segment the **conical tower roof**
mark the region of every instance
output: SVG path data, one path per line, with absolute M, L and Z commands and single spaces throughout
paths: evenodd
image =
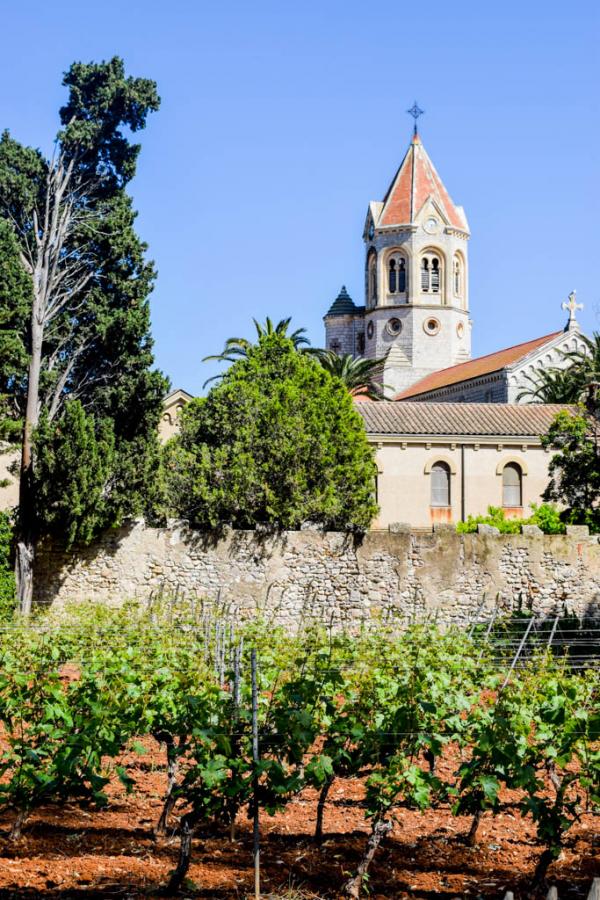
M 468 232 L 468 226 L 464 210 L 454 204 L 424 147 L 418 134 L 415 133 L 403 160 L 385 196 L 380 214 L 375 224 L 378 227 L 395 226 L 415 223 L 420 212 L 429 199 L 433 202 L 448 225 L 452 226 L 462 231 Z
M 357 308 L 347 291 L 345 285 L 344 285 L 327 313 L 326 316 L 340 316 L 352 314 L 357 311 Z

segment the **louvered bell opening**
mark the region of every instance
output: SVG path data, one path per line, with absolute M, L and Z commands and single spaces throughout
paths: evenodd
M 431 277 L 431 284 L 432 292 L 438 293 L 440 289 L 440 273 L 439 264 L 438 260 L 433 260 L 432 264 Z
M 406 270 L 404 261 L 400 261 L 399 265 L 398 274 L 398 293 L 405 293 L 407 285 L 406 284 Z

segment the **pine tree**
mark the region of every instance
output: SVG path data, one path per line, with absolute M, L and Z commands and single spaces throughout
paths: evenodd
M 18 524 L 18 585 L 21 608 L 26 613 L 31 606 L 33 561 L 36 542 L 47 532 L 72 540 L 90 540 L 98 530 L 141 512 L 151 493 L 158 455 L 157 428 L 167 382 L 153 367 L 148 297 L 155 277 L 154 265 L 145 258 L 146 246 L 135 233 L 135 212 L 126 189 L 135 173 L 139 145 L 131 142 L 127 134 L 144 128 L 148 114 L 160 106 L 154 81 L 126 76 L 122 59 L 96 64 L 73 63 L 62 82 L 69 90 L 68 101 L 60 111 L 61 126 L 52 160 L 16 142 L 6 131 L 0 140 L 0 214 L 5 224 L 0 236 L 0 269 L 17 254 L 22 270 L 28 277 L 26 323 L 18 296 L 10 302 L 2 339 L 15 349 L 10 371 L 0 370 L 6 397 L 4 414 L 23 426 L 22 460 Z M 85 485 L 67 518 L 57 510 L 65 510 L 70 486 L 62 475 L 77 461 L 77 483 Z M 13 233 L 3 240 L 7 224 Z

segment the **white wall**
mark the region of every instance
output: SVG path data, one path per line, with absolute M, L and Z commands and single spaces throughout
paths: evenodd
M 379 516 L 372 527 L 387 528 L 391 523 L 401 522 L 420 527 L 446 522 L 457 522 L 461 520 L 462 455 L 460 443 L 409 439 L 404 441 L 398 440 L 375 443 L 377 447 Z M 542 448 L 540 443 L 528 444 L 524 451 L 523 444 L 493 442 L 471 443 L 464 445 L 465 499 L 465 516 L 485 514 L 489 505 L 502 506 L 502 475 L 497 473 L 508 461 L 518 462 L 523 470 L 523 516 L 529 515 L 531 502 L 540 503 L 542 493 L 548 484 L 548 465 L 551 455 Z M 451 507 L 448 511 L 432 508 L 430 504 L 430 476 L 425 469 L 438 459 L 448 463 L 453 471 L 451 478 Z
M 13 463 L 18 461 L 19 457 L 19 451 L 13 450 L 7 453 L 0 453 L 0 482 L 9 481 L 8 486 L 0 487 L 0 510 L 5 511 L 15 507 L 18 501 L 18 480 L 9 471 L 9 467 Z

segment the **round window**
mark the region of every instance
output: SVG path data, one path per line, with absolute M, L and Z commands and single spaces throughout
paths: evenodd
M 387 332 L 392 336 L 396 336 L 400 334 L 402 330 L 402 323 L 400 319 L 396 318 L 391 318 L 387 323 L 386 328 Z
M 439 332 L 441 327 L 440 323 L 437 319 L 432 317 L 425 320 L 423 327 L 425 332 L 430 335 L 434 335 Z
M 374 332 L 374 325 L 373 321 L 368 322 L 367 331 L 367 336 L 370 340 L 373 336 Z
M 462 338 L 464 334 L 464 324 L 461 322 L 459 322 L 456 327 L 456 331 L 458 338 Z

